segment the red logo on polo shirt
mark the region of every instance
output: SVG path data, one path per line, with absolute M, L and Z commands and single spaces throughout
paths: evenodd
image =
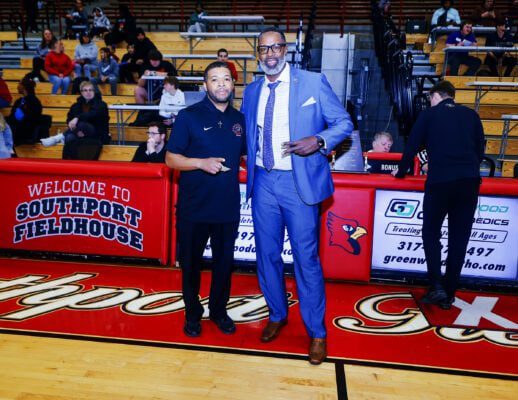
M 237 136 L 239 137 L 242 136 L 243 129 L 240 123 L 235 123 L 232 128 L 232 132 Z

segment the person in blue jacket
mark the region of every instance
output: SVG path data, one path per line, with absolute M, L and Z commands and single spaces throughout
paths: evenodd
M 310 338 L 309 361 L 314 364 L 319 364 L 327 357 L 325 315 L 325 299 L 323 273 L 318 254 L 319 204 L 333 193 L 334 188 L 327 156 L 332 149 L 352 133 L 353 127 L 350 117 L 334 93 L 324 75 L 293 68 L 286 63 L 287 45 L 284 33 L 276 28 L 267 28 L 259 35 L 257 51 L 260 65 L 266 76 L 248 85 L 244 93 L 242 111 L 245 115 L 247 130 L 247 198 L 252 197 L 252 209 L 257 250 L 257 269 L 259 281 L 269 309 L 269 321 L 262 333 L 261 340 L 266 343 L 276 338 L 283 326 L 287 323 L 288 307 L 285 290 L 282 255 L 285 227 L 287 228 L 293 253 L 295 274 L 302 317 Z

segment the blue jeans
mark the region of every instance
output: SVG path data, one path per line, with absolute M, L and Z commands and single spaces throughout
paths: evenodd
M 116 95 L 117 93 L 117 84 L 118 80 L 117 76 L 113 75 L 109 75 L 108 77 L 108 81 L 110 85 L 111 91 L 111 95 Z M 107 82 L 102 82 L 100 77 L 96 77 L 98 78 L 92 78 L 91 81 L 96 87 L 96 91 L 100 91 L 97 87 L 97 85 L 106 83 Z
M 70 83 L 70 77 L 68 76 L 61 78 L 58 76 L 49 74 L 48 77 L 51 84 L 52 82 L 52 94 L 57 94 L 60 87 L 62 89 L 60 93 L 64 95 L 67 94 Z
M 74 71 L 77 77 L 79 77 L 83 76 L 89 79 L 91 78 L 92 72 L 97 70 L 97 64 L 95 63 L 89 63 L 91 64 L 86 64 L 80 65 L 82 64 L 76 64 L 74 67 Z

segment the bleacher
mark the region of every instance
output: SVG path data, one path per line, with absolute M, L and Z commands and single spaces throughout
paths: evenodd
M 182 37 L 179 31 L 187 30 L 187 22 L 197 0 L 178 1 L 168 0 L 157 0 L 153 2 L 119 0 L 104 8 L 105 14 L 113 21 L 117 16 L 119 4 L 130 5 L 139 26 L 147 27 L 147 35 L 163 54 L 174 53 L 213 54 L 221 47 L 227 48 L 231 53 L 254 54 L 253 42 L 242 38 L 204 39 L 191 50 L 189 41 Z M 295 43 L 295 31 L 300 17 L 305 25 L 313 4 L 313 0 L 300 0 L 285 2 L 241 0 L 232 2 L 216 0 L 204 4 L 209 15 L 262 15 L 265 19 L 264 25 L 278 25 L 291 31 L 287 41 Z M 502 114 L 518 114 L 518 91 L 505 88 L 491 91 L 483 97 L 478 108 L 487 136 L 486 154 L 496 156 L 499 152 L 503 127 Z M 317 2 L 315 25 L 324 29 L 332 25 L 335 30 L 346 25 L 371 24 L 371 2 L 364 0 L 355 0 L 347 2 L 324 0 Z M 52 134 L 65 129 L 66 113 L 77 96 L 51 96 L 49 83 L 40 83 L 37 87 L 37 93 L 44 107 L 44 113 L 53 116 Z M 439 37 L 435 45 L 430 44 L 428 34 L 408 34 L 405 44 L 421 51 L 427 57 L 426 63 L 433 70 L 432 74 L 438 79 L 443 72 L 445 36 Z M 392 4 L 392 15 L 397 27 L 403 28 L 408 19 L 423 19 L 429 21 L 433 12 L 438 6 L 436 1 L 421 1 L 413 0 Z M 448 77 L 458 89 L 456 101 L 475 108 L 475 88 L 465 85 L 478 78 L 472 77 Z M 101 86 L 104 100 L 109 104 L 129 104 L 134 102 L 134 85 L 118 83 L 118 96 L 110 96 L 108 85 Z M 16 93 L 16 82 L 29 71 L 32 63 L 31 58 L 21 58 L 20 68 L 4 69 L 4 77 L 12 94 Z M 206 60 L 185 59 L 180 69 L 180 74 L 200 73 L 210 61 Z M 127 126 L 125 130 L 126 141 L 135 142 L 146 140 L 145 128 Z M 516 130 L 510 132 L 505 157 L 518 158 L 518 134 Z M 243 69 L 236 63 L 239 75 L 236 87 L 234 106 L 239 107 L 244 88 Z M 470 15 L 475 6 L 479 6 L 479 1 L 468 0 L 456 5 L 463 18 Z M 20 154 L 27 154 L 54 157 L 59 151 L 36 147 L 32 151 L 25 150 Z M 229 23 L 224 26 L 211 26 L 210 31 L 241 31 L 241 25 Z M 0 43 L 12 41 L 18 37 L 15 31 L 0 32 Z M 74 40 L 64 40 L 65 52 L 72 57 L 78 42 Z M 502 174 L 509 177 L 513 164 L 512 160 L 503 162 Z M 56 15 L 63 15 L 72 5 L 72 1 L 63 1 Z M 115 114 L 110 110 L 110 130 L 112 137 L 116 137 Z M 499 2 L 496 6 L 501 13 L 506 10 L 507 4 Z M 0 17 L 10 10 L 4 5 L 0 5 Z M 177 30 L 176 32 L 164 32 L 162 26 Z M 516 82 L 516 78 L 499 78 L 499 80 Z M 250 70 L 256 70 L 256 62 L 249 64 Z M 125 50 L 120 48 L 117 55 L 122 56 Z M 480 37 L 479 44 L 483 44 L 486 38 Z M 99 42 L 98 47 L 103 47 L 105 43 Z M 415 61 L 414 69 L 420 62 Z

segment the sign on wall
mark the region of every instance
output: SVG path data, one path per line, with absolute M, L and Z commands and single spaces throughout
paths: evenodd
M 234 248 L 234 256 L 236 261 L 255 262 L 256 260 L 256 252 L 255 235 L 253 225 L 251 202 L 246 200 L 246 184 L 240 184 L 241 207 L 240 216 L 240 222 L 237 236 Z M 285 263 L 289 264 L 293 263 L 293 259 L 291 247 L 287 231 L 285 229 L 284 246 L 282 253 L 282 258 Z M 207 258 L 211 257 L 211 253 L 210 240 L 209 239 L 203 256 Z
M 426 263 L 422 240 L 423 192 L 388 191 L 377 190 L 376 194 L 372 264 L 373 269 L 420 272 L 426 272 Z M 495 279 L 517 279 L 518 251 L 518 198 L 480 196 L 462 270 L 462 276 L 481 277 Z M 443 224 L 441 237 L 442 249 L 442 268 L 444 272 L 448 248 L 447 217 Z

